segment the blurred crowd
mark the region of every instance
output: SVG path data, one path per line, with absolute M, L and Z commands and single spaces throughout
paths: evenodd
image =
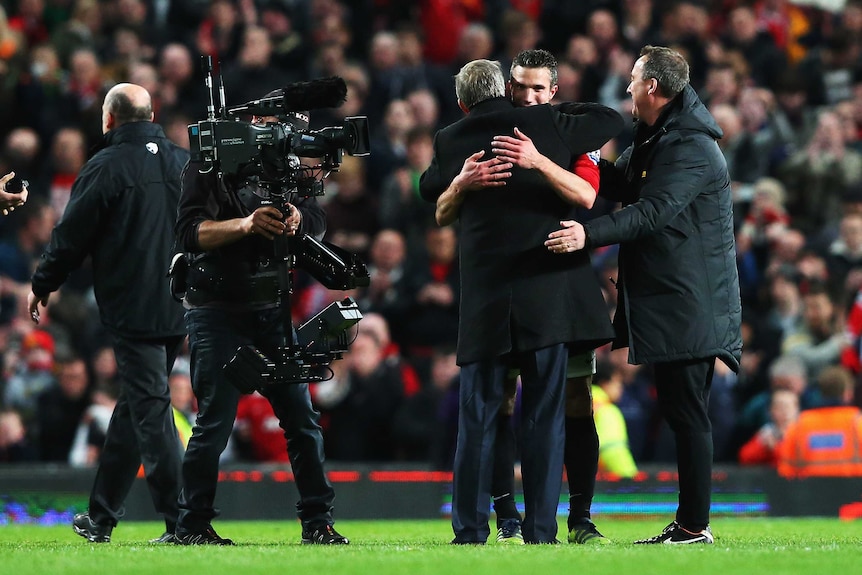
M 68 280 L 37 329 L 25 311 L 32 269 L 64 209 L 75 177 L 100 137 L 101 104 L 108 88 L 121 81 L 143 85 L 153 96 L 155 119 L 177 143 L 189 147 L 187 125 L 206 117 L 207 98 L 199 57 L 211 55 L 224 80 L 228 105 L 244 103 L 293 82 L 338 74 L 347 81 L 347 101 L 338 109 L 311 110 L 311 129 L 337 125 L 346 116 L 367 115 L 372 133 L 370 157 L 347 157 L 326 182 L 327 241 L 360 254 L 369 265 L 370 286 L 349 292 L 328 290 L 299 271 L 294 274 L 293 321 L 300 324 L 333 301 L 352 295 L 365 315 L 346 356 L 332 365 L 333 379 L 313 386 L 313 399 L 322 413 L 329 461 L 420 461 L 445 469 L 451 462 L 457 418 L 457 367 L 454 361 L 459 303 L 458 228 L 435 226 L 433 206 L 419 200 L 418 179 L 432 158 L 434 131 L 460 118 L 452 77 L 464 63 L 479 58 L 499 59 L 507 75 L 511 59 L 523 49 L 546 48 L 559 58 L 559 90 L 554 101 L 598 101 L 631 117 L 627 88 L 632 66 L 643 44 L 665 45 L 680 50 L 691 64 L 692 83 L 725 132 L 721 144 L 733 178 L 738 258 L 744 310 L 743 369 L 735 375 L 718 362 L 710 396 L 717 461 L 770 464 L 783 433 L 802 411 L 828 405 L 861 404 L 862 268 L 862 0 L 416 0 L 4 0 L 0 19 L 0 175 L 13 170 L 30 181 L 30 201 L 0 222 L 0 462 L 47 461 L 93 465 L 117 394 L 116 364 L 97 315 L 87 266 Z M 600 349 L 602 377 L 617 383 L 611 398 L 623 415 L 635 462 L 672 462 L 674 449 L 670 431 L 659 424 L 650 372 L 626 362 L 626 350 Z M 243 397 L 227 459 L 275 462 L 285 457 L 284 438 L 268 403 L 257 394 Z M 177 421 L 193 422 L 195 407 L 186 362 L 181 358 L 171 378 Z M 603 282 L 609 313 L 615 308 L 616 251 L 611 247 L 593 253 L 593 266 Z M 601 150 L 611 160 L 631 142 L 628 130 Z M 585 220 L 616 208 L 602 200 L 581 215 Z

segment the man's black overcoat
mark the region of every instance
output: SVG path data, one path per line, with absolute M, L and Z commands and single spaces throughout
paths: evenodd
M 566 342 L 577 350 L 593 349 L 611 340 L 614 335 L 605 303 L 586 251 L 553 255 L 543 244 L 550 232 L 560 229 L 560 221 L 575 218 L 575 206 L 564 202 L 537 171 L 514 168 L 505 186 L 468 191 L 460 210 L 460 239 L 461 301 L 457 360 L 460 365 L 498 357 L 512 351 L 532 350 Z M 599 105 L 583 105 L 577 110 L 586 113 L 574 115 L 562 114 L 549 105 L 516 108 L 504 98 L 494 98 L 477 104 L 464 118 L 437 133 L 434 144 L 434 160 L 419 182 L 423 199 L 435 201 L 461 170 L 465 158 L 483 149 L 489 159 L 493 136 L 513 135 L 515 126 L 532 139 L 538 150 L 559 165 L 569 168 L 578 155 L 597 149 L 623 129 L 623 121 L 617 112 Z

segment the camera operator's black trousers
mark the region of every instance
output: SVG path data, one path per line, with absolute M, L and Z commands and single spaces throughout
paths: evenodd
M 280 311 L 276 309 L 241 311 L 218 308 L 194 308 L 186 312 L 191 358 L 192 386 L 198 402 L 198 413 L 183 461 L 182 488 L 179 500 L 180 511 L 177 534 L 200 533 L 219 512 L 214 506 L 219 468 L 219 458 L 230 438 L 241 393 L 225 378 L 223 367 L 234 355 L 240 346 L 253 345 L 270 357 L 275 357 L 275 349 L 282 341 L 283 326 Z M 332 522 L 332 506 L 334 491 L 325 474 L 322 430 L 318 422 L 320 414 L 313 408 L 307 384 L 275 384 L 262 393 L 270 402 L 287 439 L 287 449 L 300 497 L 296 507 L 303 527 Z
M 489 523 L 493 458 L 497 432 L 497 420 L 504 393 L 504 382 L 510 368 L 519 367 L 522 382 L 521 445 L 525 514 L 522 531 L 525 541 L 532 543 L 554 543 L 558 529 L 556 517 L 562 486 L 564 442 L 564 395 L 568 357 L 568 350 L 564 343 L 541 349 L 514 353 L 508 356 L 462 365 L 460 376 L 458 434 L 454 465 L 452 523 L 456 543 L 485 543 L 490 533 Z
M 713 456 L 712 426 L 708 414 L 709 396 L 716 358 L 709 358 L 677 362 L 657 363 L 653 365 L 659 410 L 667 421 L 675 437 L 679 482 L 679 498 L 676 519 L 684 528 L 698 532 L 708 526 L 711 500 L 711 479 Z
M 120 392 L 107 432 L 89 502 L 89 516 L 94 523 L 116 525 L 124 511 L 123 505 L 142 463 L 148 488 L 156 511 L 164 516 L 167 529 L 172 530 L 178 518 L 177 501 L 183 448 L 176 429 L 170 399 L 168 377 L 185 336 L 176 336 L 155 340 L 135 339 L 112 335 L 112 343 L 117 363 Z

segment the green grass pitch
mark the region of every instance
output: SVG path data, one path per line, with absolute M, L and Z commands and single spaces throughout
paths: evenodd
M 817 519 L 719 518 L 712 525 L 716 540 L 713 546 L 633 546 L 630 541 L 659 533 L 664 521 L 596 518 L 598 526 L 613 543 L 601 546 L 581 546 L 564 543 L 556 546 L 518 546 L 490 544 L 480 547 L 447 545 L 453 534 L 448 520 L 402 521 L 339 521 L 336 528 L 351 539 L 350 546 L 329 548 L 299 544 L 300 527 L 297 521 L 269 522 L 216 521 L 215 526 L 221 536 L 233 538 L 236 547 L 184 547 L 147 544 L 148 539 L 162 534 L 160 523 L 120 523 L 110 544 L 91 544 L 74 534 L 70 526 L 7 525 L 0 527 L 0 575 L 88 574 L 231 575 L 273 574 L 308 575 L 355 574 L 384 575 L 524 574 L 529 575 L 583 574 L 588 575 L 748 575 L 819 574 L 854 575 L 862 572 L 862 522 Z M 560 538 L 565 539 L 564 525 L 561 521 Z

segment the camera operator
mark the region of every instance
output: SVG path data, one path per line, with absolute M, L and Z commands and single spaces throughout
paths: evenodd
M 283 342 L 284 329 L 275 243 L 300 233 L 321 237 L 325 229 L 325 215 L 313 195 L 285 205 L 282 190 L 269 190 L 254 179 L 219 172 L 192 161 L 185 172 L 176 230 L 180 248 L 191 256 L 184 303 L 192 358 L 191 375 L 199 411 L 183 464 L 183 486 L 179 500 L 180 513 L 176 534 L 179 544 L 233 545 L 232 541 L 218 536 L 209 522 L 217 515 L 214 504 L 217 483 L 219 458 L 230 437 L 241 392 L 229 382 L 222 368 L 240 346 L 251 345 L 273 358 Z M 318 412 L 312 406 L 307 383 L 271 385 L 260 391 L 270 402 L 287 439 L 287 448 L 300 496 L 297 509 L 302 525 L 302 542 L 312 544 L 348 544 L 348 540 L 333 529 L 332 510 L 334 491 L 325 474 L 323 441 Z M 255 117 L 253 122 L 260 124 L 288 119 L 298 130 L 307 128 L 306 116 L 291 113 L 288 118 Z

